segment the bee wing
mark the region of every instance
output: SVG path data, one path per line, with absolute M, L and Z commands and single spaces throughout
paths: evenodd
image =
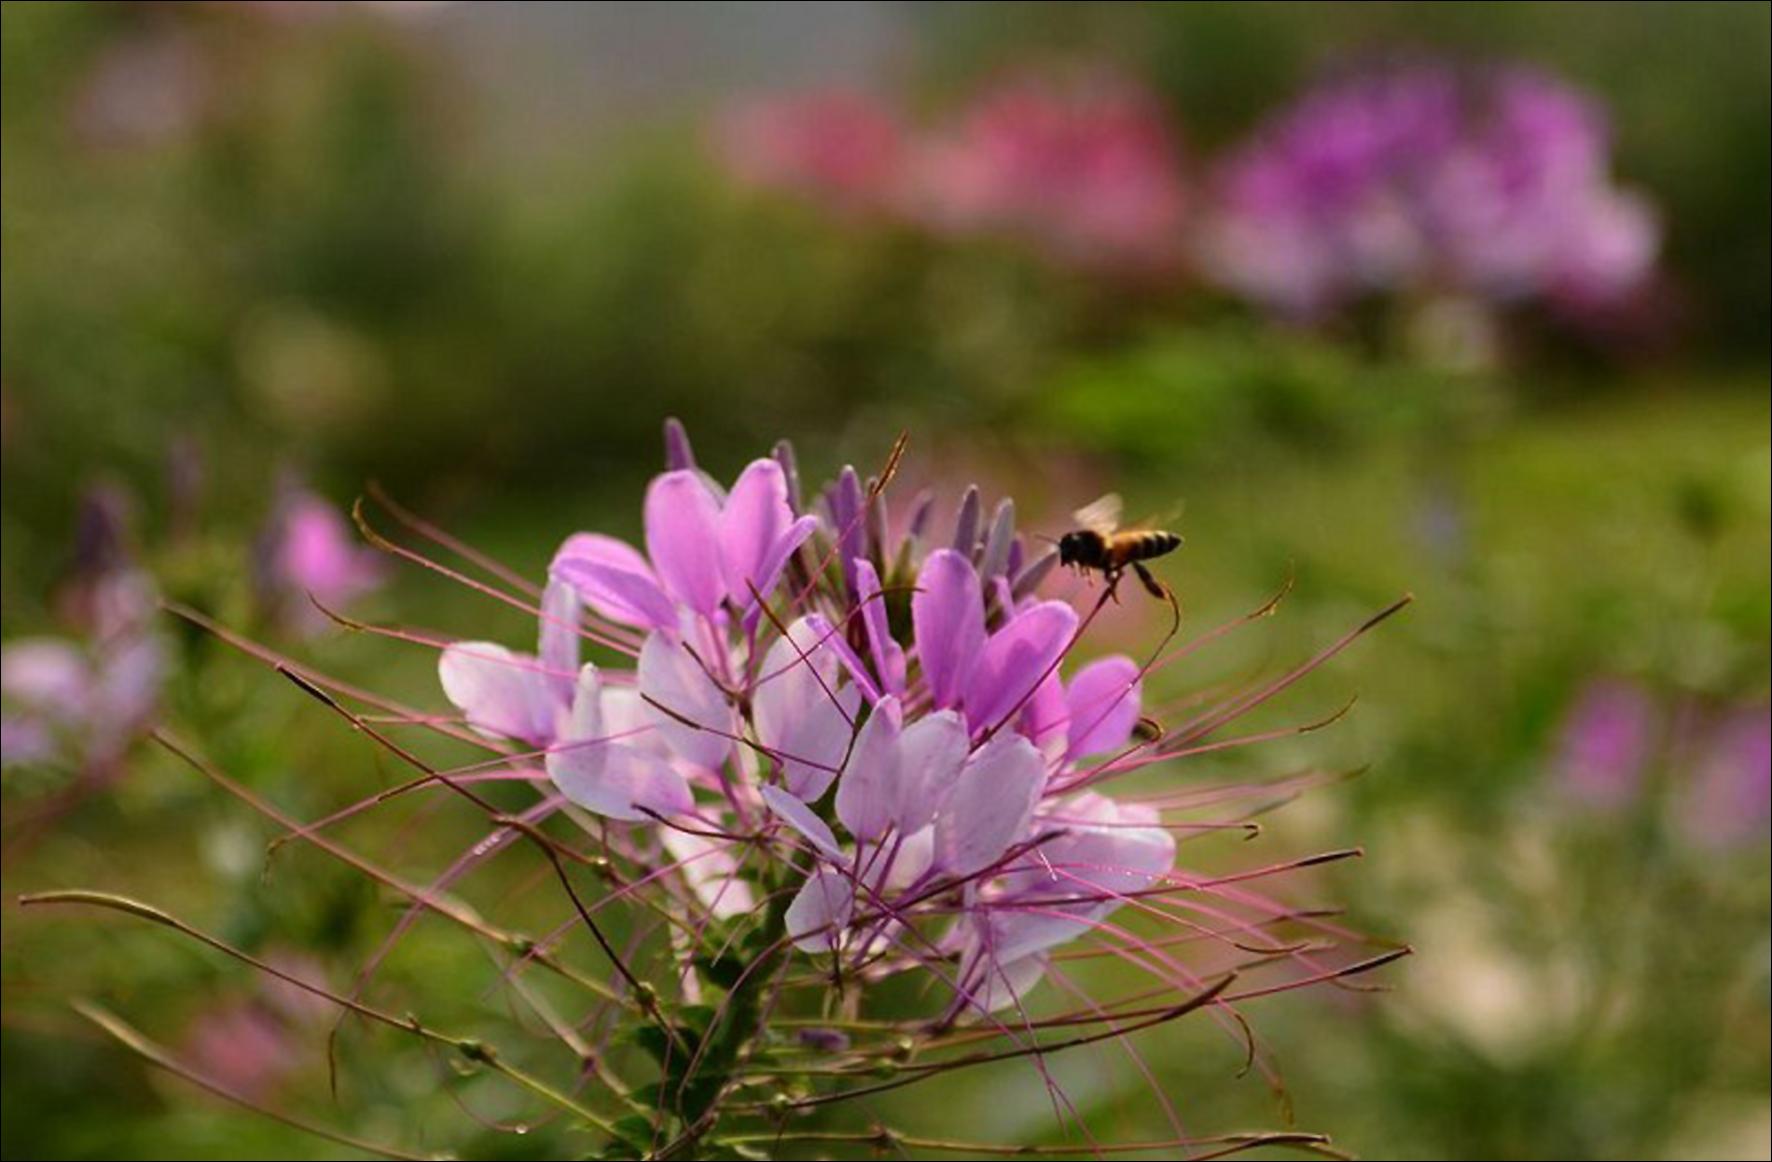
M 1179 499 L 1162 512 L 1154 514 L 1134 527 L 1142 529 L 1167 529 L 1176 526 L 1180 521 L 1185 511 L 1186 503 L 1184 499 Z
M 1119 525 L 1123 510 L 1122 498 L 1116 493 L 1109 493 L 1075 512 L 1073 517 L 1081 527 L 1093 530 L 1104 535 L 1112 533 Z

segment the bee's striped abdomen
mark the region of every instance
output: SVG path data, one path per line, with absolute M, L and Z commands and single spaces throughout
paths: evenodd
M 1182 538 L 1174 533 L 1161 530 L 1143 530 L 1123 533 L 1115 537 L 1116 557 L 1123 562 L 1148 560 L 1163 556 L 1173 551 L 1182 544 Z

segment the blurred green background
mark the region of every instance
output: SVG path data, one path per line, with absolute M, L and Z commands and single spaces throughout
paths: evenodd
M 330 671 L 419 706 L 439 703 L 427 651 L 277 620 L 253 555 L 281 494 L 298 477 L 343 506 L 372 480 L 467 541 L 534 577 L 569 531 L 634 532 L 663 417 L 681 416 L 716 476 L 790 436 L 807 480 L 879 462 L 899 429 L 910 432 L 909 480 L 1016 495 L 1024 526 L 1060 530 L 1068 510 L 1112 487 L 1137 511 L 1172 511 L 1189 544 L 1167 571 L 1197 629 L 1233 618 L 1294 577 L 1282 614 L 1162 681 L 1165 695 L 1287 663 L 1406 590 L 1418 605 L 1312 680 L 1274 723 L 1310 720 L 1358 693 L 1357 711 L 1334 729 L 1230 756 L 1186 777 L 1350 772 L 1267 820 L 1273 856 L 1359 843 L 1366 857 L 1306 880 L 1305 892 L 1416 948 L 1375 993 L 1303 992 L 1251 1010 L 1285 1085 L 1238 1077 L 1241 1051 L 1206 1026 L 1148 1035 L 1140 1049 L 1190 1129 L 1298 1125 L 1372 1158 L 1768 1157 L 1769 888 L 1764 797 L 1738 810 L 1740 832 L 1685 809 L 1709 762 L 1695 732 L 1726 721 L 1765 733 L 1772 607 L 1768 357 L 1772 8 L 1762 4 L 7 5 L 0 9 L 0 381 L 4 410 L 0 636 L 72 633 L 65 596 L 91 563 L 74 531 L 95 483 L 130 499 L 125 544 L 165 594 Z M 1427 53 L 1541 65 L 1587 90 L 1611 112 L 1615 173 L 1657 204 L 1664 234 L 1654 317 L 1617 343 L 1518 318 L 1504 358 L 1456 366 L 1359 326 L 1286 327 L 1200 287 L 1165 295 L 1107 285 L 997 244 L 934 238 L 738 188 L 707 149 L 709 117 L 742 94 L 842 83 L 899 95 L 918 112 L 949 109 L 996 72 L 1088 58 L 1144 78 L 1175 120 L 1192 171 L 1323 73 L 1369 57 Z M 268 954 L 299 950 L 342 985 L 399 914 L 369 883 L 295 844 L 266 861 L 267 824 L 146 743 L 98 780 L 76 762 L 7 768 L 1 1145 L 7 1158 L 356 1156 L 211 1100 L 141 1063 L 72 1015 L 69 997 L 98 997 L 168 1044 L 242 1046 L 273 1007 L 238 967 L 131 920 L 16 908 L 16 893 L 73 885 L 127 890 Z M 164 720 L 256 791 L 309 819 L 400 777 L 267 667 L 168 620 Z M 586 1143 L 554 1125 L 515 1135 L 523 1102 L 387 1035 L 353 1027 L 340 1043 L 341 1097 L 327 1096 L 323 1023 L 276 1011 L 294 1051 L 264 1078 L 277 1103 L 372 1136 L 474 1157 L 557 1156 Z M 491 959 L 447 929 L 422 925 L 383 971 L 376 996 L 463 1029 L 513 1021 Z M 1007 1069 L 868 1112 L 901 1125 L 1012 1141 L 1056 1133 L 1038 1085 Z M 523 618 L 409 568 L 359 603 L 368 617 L 521 643 Z M 1622 690 L 1642 720 L 1633 792 L 1600 804 L 1567 789 L 1598 700 Z M 1125 1066 L 1078 1058 L 1073 1093 L 1117 1138 L 1160 1135 L 1147 1083 Z M 390 861 L 412 844 L 442 860 L 477 834 L 435 803 L 398 808 L 340 833 Z M 515 864 L 469 895 L 513 928 L 552 916 Z M 1132 608 L 1109 631 L 1130 642 L 1153 628 Z

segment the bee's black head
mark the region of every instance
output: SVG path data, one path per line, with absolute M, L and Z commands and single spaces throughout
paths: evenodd
M 1058 542 L 1060 564 L 1066 566 L 1085 565 L 1093 563 L 1098 555 L 1099 536 L 1087 531 L 1074 531 L 1064 535 Z

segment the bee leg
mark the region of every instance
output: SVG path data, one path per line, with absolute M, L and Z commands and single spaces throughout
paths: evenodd
M 1107 587 L 1107 596 L 1112 598 L 1115 604 L 1120 604 L 1118 592 L 1118 586 L 1123 574 L 1123 570 L 1120 566 L 1102 570 Z
M 1146 590 L 1154 597 L 1159 600 L 1172 601 L 1172 594 L 1166 585 L 1155 577 L 1141 562 L 1133 562 L 1132 566 Z

